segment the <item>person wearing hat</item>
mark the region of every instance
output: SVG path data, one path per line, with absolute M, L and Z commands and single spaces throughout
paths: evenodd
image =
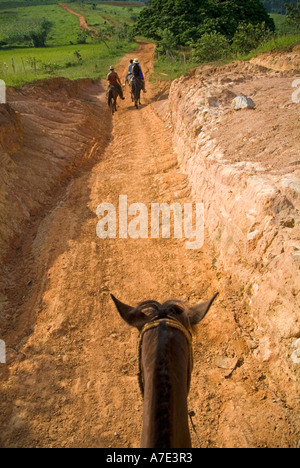
M 107 80 L 109 83 L 109 87 L 108 89 L 112 86 L 116 87 L 119 93 L 121 99 L 124 100 L 125 98 L 123 95 L 123 90 L 122 88 L 120 79 L 117 73 L 115 71 L 113 66 L 110 67 L 110 72 L 107 76 Z
M 133 62 L 133 67 L 132 71 L 133 77 L 138 78 L 141 80 L 142 84 L 142 88 L 145 93 L 146 93 L 145 85 L 145 81 L 144 77 L 140 64 L 139 59 L 135 58 Z

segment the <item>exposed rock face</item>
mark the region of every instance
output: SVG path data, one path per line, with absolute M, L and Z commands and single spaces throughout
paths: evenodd
M 293 48 L 293 49 L 290 53 L 284 52 L 263 53 L 252 59 L 251 58 L 251 63 L 263 66 L 278 71 L 296 70 L 300 73 L 300 46 L 298 45 Z
M 174 143 L 178 153 L 180 163 L 188 175 L 198 202 L 205 202 L 206 235 L 214 244 L 218 261 L 241 287 L 243 298 L 255 320 L 260 334 L 260 344 L 254 351 L 259 359 L 270 362 L 270 368 L 282 388 L 295 380 L 296 364 L 291 358 L 293 341 L 300 336 L 300 243 L 300 203 L 299 156 L 300 152 L 299 129 L 299 107 L 291 100 L 293 75 L 276 73 L 248 63 L 236 63 L 224 67 L 196 70 L 190 77 L 182 77 L 173 83 L 170 91 L 168 120 L 174 129 Z M 250 112 L 246 109 L 236 112 L 230 107 L 233 97 L 238 95 L 255 96 L 256 109 Z

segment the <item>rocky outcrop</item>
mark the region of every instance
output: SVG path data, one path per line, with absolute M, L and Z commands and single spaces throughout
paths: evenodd
M 280 71 L 285 71 L 290 70 L 300 72 L 300 45 L 296 45 L 290 52 L 283 52 L 263 53 L 251 59 L 251 63 L 269 68 L 273 70 Z
M 295 381 L 296 362 L 291 359 L 292 345 L 300 335 L 300 240 L 299 122 L 297 115 L 299 108 L 291 99 L 293 77 L 273 72 L 248 63 L 235 63 L 224 67 L 199 69 L 189 76 L 178 79 L 171 86 L 167 118 L 174 131 L 174 144 L 178 154 L 180 164 L 189 178 L 197 201 L 205 204 L 206 239 L 214 244 L 217 259 L 216 264 L 225 269 L 241 291 L 241 300 L 245 302 L 256 323 L 259 345 L 254 351 L 260 360 L 271 363 L 278 378 L 278 365 L 288 380 Z M 242 95 L 255 97 L 256 110 L 246 108 L 236 113 L 231 107 L 233 97 Z M 284 386 L 285 377 L 279 384 Z

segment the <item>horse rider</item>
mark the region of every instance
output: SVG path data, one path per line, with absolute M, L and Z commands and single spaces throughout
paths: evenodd
M 109 83 L 108 90 L 109 92 L 109 88 L 113 86 L 118 90 L 120 98 L 123 100 L 126 98 L 123 95 L 123 90 L 122 88 L 120 79 L 118 75 L 115 71 L 113 66 L 110 67 L 110 72 L 107 76 L 107 80 Z
M 123 85 L 124 87 L 126 86 L 126 82 L 130 83 L 130 80 L 132 76 L 132 71 L 134 63 L 133 58 L 132 60 L 131 58 L 130 63 L 128 67 L 128 72 L 126 76 L 125 81 Z
M 138 78 L 139 78 L 142 84 L 142 90 L 146 93 L 145 85 L 145 81 L 144 77 L 140 64 L 139 59 L 135 58 L 133 62 L 133 66 L 132 71 L 133 77 Z

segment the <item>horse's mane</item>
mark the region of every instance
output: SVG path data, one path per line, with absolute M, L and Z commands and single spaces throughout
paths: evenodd
M 170 418 L 170 405 L 172 388 L 169 370 L 170 348 L 170 342 L 167 338 L 158 340 L 158 343 L 155 364 L 156 386 L 156 394 L 158 398 L 155 417 L 157 427 L 155 434 L 159 439 L 154 442 L 157 447 L 165 448 L 169 447 L 171 435 L 170 430 L 171 423 Z M 182 301 L 176 300 L 169 300 L 162 304 L 155 301 L 148 301 L 140 303 L 136 309 L 146 315 L 150 321 L 166 318 L 174 318 L 188 328 L 189 326 L 189 320 L 186 307 Z M 160 326 L 162 330 L 167 330 L 167 326 L 163 321 Z

